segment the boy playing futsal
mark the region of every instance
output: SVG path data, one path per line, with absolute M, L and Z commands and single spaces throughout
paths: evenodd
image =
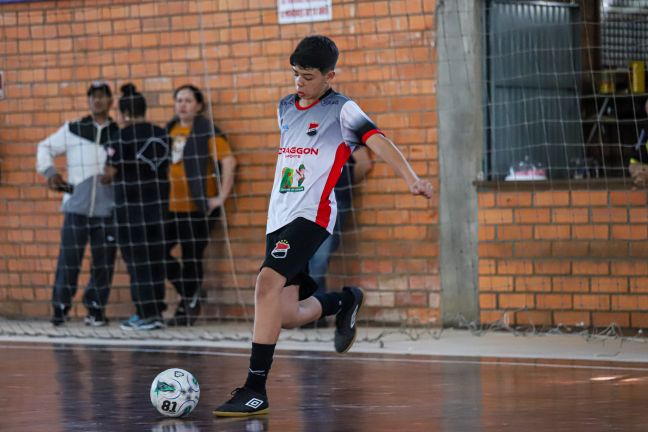
M 413 195 L 432 196 L 432 185 L 427 181 L 419 178 L 394 144 L 382 134 L 356 103 L 331 88 L 339 51 L 332 40 L 323 36 L 308 36 L 299 43 L 289 59 L 295 78 L 296 93 L 286 97 L 279 102 L 278 117 L 281 139 L 269 208 L 266 234 L 266 256 L 256 281 L 253 343 L 247 379 L 244 386 L 233 391 L 232 398 L 214 410 L 214 416 L 237 417 L 265 414 L 269 411 L 266 382 L 281 329 L 298 327 L 329 315 L 336 315 L 335 350 L 341 353 L 348 351 L 355 340 L 357 315 L 365 296 L 358 287 L 346 287 L 341 291 L 313 295 L 316 285 L 308 274 L 308 262 L 320 245 L 333 232 L 337 209 L 333 189 L 349 156 L 358 146 L 365 145 L 389 165 L 404 179 Z

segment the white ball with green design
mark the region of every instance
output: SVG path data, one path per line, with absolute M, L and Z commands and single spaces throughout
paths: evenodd
M 194 410 L 198 403 L 200 395 L 200 389 L 198 381 L 192 374 L 185 370 L 177 368 L 172 368 L 164 371 L 157 375 L 153 381 L 151 386 L 150 393 L 151 402 L 158 412 L 165 416 L 172 417 L 186 417 Z

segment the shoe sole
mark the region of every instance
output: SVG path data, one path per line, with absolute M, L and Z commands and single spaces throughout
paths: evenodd
M 362 294 L 362 297 L 359 304 L 358 305 L 356 316 L 355 332 L 351 342 L 345 350 L 338 352 L 339 354 L 343 354 L 348 352 L 354 344 L 357 337 L 358 321 L 363 304 L 364 304 L 365 294 L 363 289 L 358 287 Z
M 269 413 L 269 408 L 253 412 L 233 412 L 215 411 L 214 410 L 212 414 L 216 417 L 248 417 L 260 415 L 264 415 Z
M 120 325 L 120 329 L 127 331 L 148 331 L 164 329 L 166 327 L 164 326 L 138 326 L 140 327 L 130 326 Z

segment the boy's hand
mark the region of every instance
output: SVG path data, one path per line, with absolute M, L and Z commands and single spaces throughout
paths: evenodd
M 429 199 L 432 198 L 433 190 L 432 184 L 428 181 L 419 179 L 414 183 L 410 186 L 410 192 L 414 195 L 422 195 Z

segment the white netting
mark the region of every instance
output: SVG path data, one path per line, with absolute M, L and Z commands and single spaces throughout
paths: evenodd
M 389 333 L 392 327 L 415 338 L 445 324 L 474 329 L 520 327 L 534 332 L 542 328 L 641 327 L 648 321 L 643 312 L 646 250 L 646 198 L 632 189 L 627 169 L 631 157 L 640 158 L 645 96 L 640 37 L 646 6 L 641 1 L 510 2 L 460 0 L 351 1 L 72 1 L 1 5 L 0 70 L 4 71 L 5 100 L 0 101 L 2 163 L 0 317 L 48 319 L 64 219 L 58 213 L 60 193 L 46 192 L 41 176 L 34 175 L 35 145 L 67 122 L 86 114 L 88 84 L 97 78 L 110 85 L 117 101 L 120 85 L 132 81 L 148 100 L 147 121 L 163 127 L 174 115 L 174 90 L 187 83 L 202 89 L 208 117 L 226 136 L 237 163 L 232 192 L 210 229 L 205 219 L 183 224 L 173 218 L 156 238 L 167 249 L 168 225 L 179 228 L 196 257 L 184 264 L 203 262 L 204 279 L 198 269 L 181 274 L 188 302 L 198 299 L 202 305 L 197 326 L 182 334 L 203 338 L 201 326 L 232 322 L 252 327 L 255 279 L 265 253 L 265 224 L 279 138 L 276 103 L 294 90 L 288 57 L 303 36 L 319 33 L 331 37 L 341 50 L 334 89 L 352 97 L 374 121 L 396 143 L 419 175 L 433 181 L 438 192 L 431 202 L 408 195 L 405 184 L 385 163 L 374 160 L 366 179 L 342 188 L 353 193 L 339 245 L 332 253 L 325 280 L 330 291 L 345 285 L 361 285 L 367 292 L 363 321 Z M 87 161 L 92 142 L 76 150 L 65 148 L 65 139 L 89 138 L 81 125 L 74 137 L 64 139 L 54 166 L 70 181 L 73 170 L 79 180 L 103 170 L 103 161 Z M 122 254 L 118 254 L 105 313 L 116 322 L 130 317 L 136 311 Z M 90 255 L 87 250 L 70 316 L 79 319 L 87 314 L 82 291 L 88 282 Z M 133 253 L 146 279 L 160 279 L 154 260 L 139 259 L 157 251 L 146 241 L 127 244 L 144 246 Z M 168 280 L 165 284 L 166 319 L 172 317 L 181 298 Z M 145 207 L 139 216 L 144 222 L 122 217 L 121 224 L 147 231 L 155 211 Z M 279 9 L 286 17 L 321 14 L 322 21 L 280 23 Z M 224 161 L 214 166 L 215 191 L 224 190 Z M 362 176 L 363 156 L 358 154 L 357 175 Z M 329 336 L 305 332 L 306 340 Z M 100 290 L 86 299 L 91 307 Z M 178 139 L 168 142 L 171 155 Z M 180 246 L 170 254 L 182 258 Z

